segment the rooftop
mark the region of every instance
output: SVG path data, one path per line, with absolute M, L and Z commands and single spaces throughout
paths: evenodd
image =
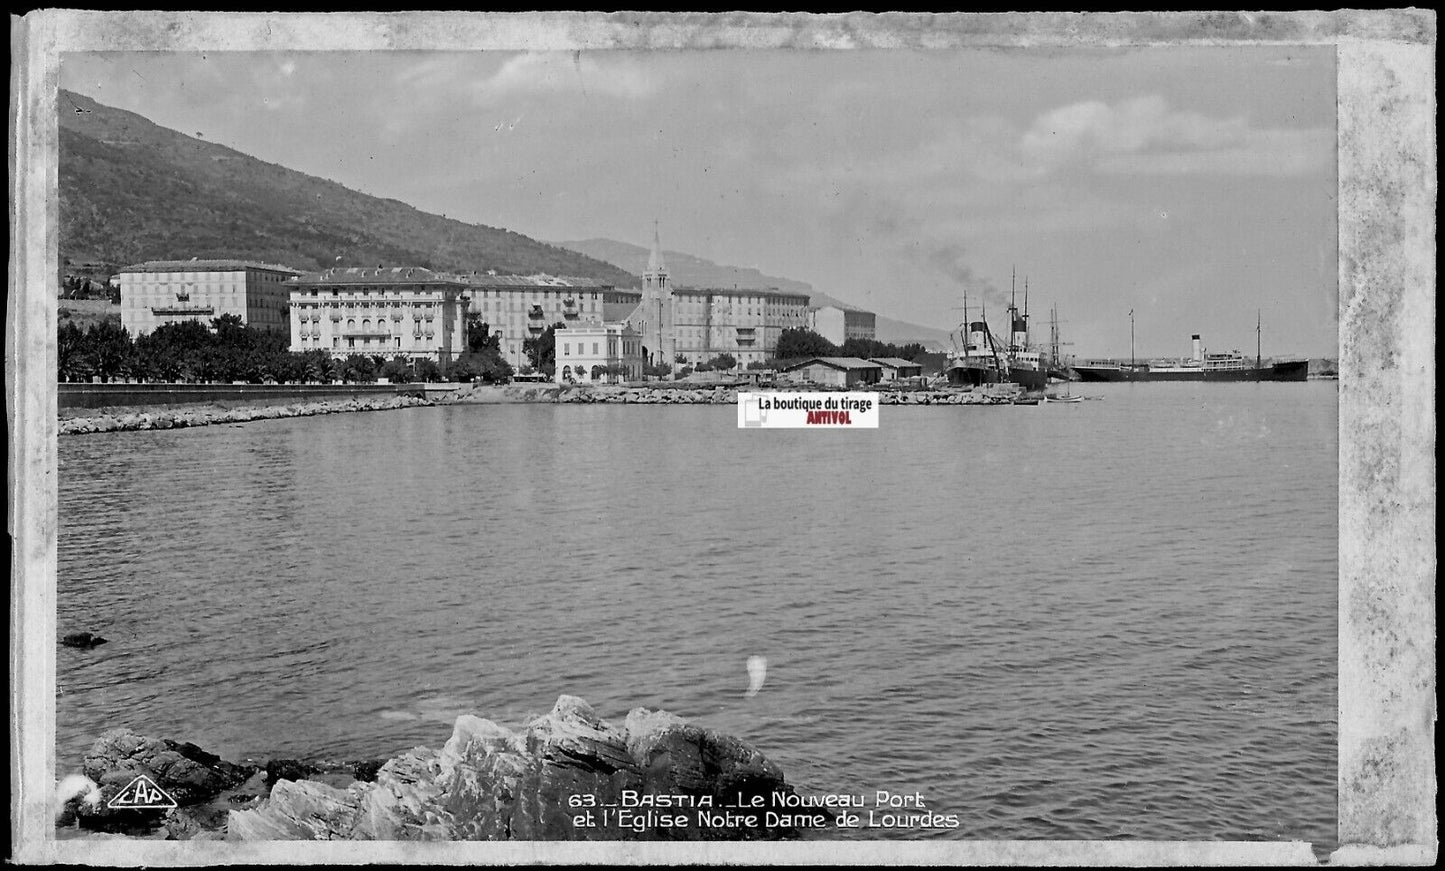
M 457 274 L 457 279 L 476 287 L 566 287 L 586 289 L 613 289 L 614 285 L 585 277 L 555 276 L 543 274 L 525 275 L 493 274 L 478 272 Z
M 854 357 L 812 357 L 795 362 L 784 367 L 783 371 L 790 371 L 818 363 L 840 370 L 861 369 L 877 369 L 881 368 L 878 363 L 869 361 Z
M 810 306 L 810 310 L 815 311 L 824 308 L 831 308 L 847 312 L 863 313 L 870 314 L 874 313 L 854 306 L 840 303 L 836 304 L 827 304 L 816 306 Z
M 191 272 L 235 271 L 249 269 L 254 269 L 286 273 L 292 275 L 300 275 L 301 271 L 287 266 L 256 261 L 220 259 L 208 260 L 193 259 L 189 260 L 153 260 L 131 265 L 120 270 L 117 274 L 147 272 Z
M 379 267 L 375 268 L 348 267 L 330 269 L 317 273 L 307 273 L 292 280 L 297 285 L 326 285 L 404 283 L 463 284 L 460 278 L 449 274 L 437 272 L 423 267 Z
M 681 295 L 685 294 L 740 297 L 745 296 L 757 296 L 780 300 L 802 300 L 805 304 L 810 297 L 805 293 L 784 292 L 774 288 L 759 289 L 737 288 L 702 288 L 686 286 L 674 286 L 673 295 Z
M 872 362 L 893 368 L 922 366 L 919 362 L 910 361 L 896 357 L 875 357 L 870 359 Z

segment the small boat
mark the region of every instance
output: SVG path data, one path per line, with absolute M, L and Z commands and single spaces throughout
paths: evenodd
M 1049 403 L 1078 403 L 1083 401 L 1085 397 L 1061 396 L 1053 397 L 1049 396 L 1045 396 L 1042 401 Z

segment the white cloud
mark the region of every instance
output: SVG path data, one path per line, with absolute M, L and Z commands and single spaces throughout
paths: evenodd
M 476 84 L 473 90 L 480 102 L 491 98 L 519 93 L 578 92 L 590 97 L 601 96 L 634 99 L 650 96 L 657 88 L 657 82 L 635 61 L 619 57 L 600 59 L 595 53 L 567 52 L 523 53 L 508 59 L 495 74 Z
M 1019 140 L 1018 150 L 1025 163 L 1041 175 L 1065 167 L 1092 166 L 1105 173 L 1301 175 L 1323 171 L 1332 165 L 1335 151 L 1333 130 L 1323 129 L 1252 128 L 1244 117 L 1216 118 L 1198 113 L 1172 109 L 1162 97 L 1146 96 L 1111 105 L 1100 101 L 1077 102 L 1040 115 Z

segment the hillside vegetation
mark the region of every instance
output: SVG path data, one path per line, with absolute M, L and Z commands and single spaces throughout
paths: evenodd
M 591 278 L 621 287 L 639 287 L 639 278 L 612 265 L 507 230 L 471 224 L 422 212 L 397 200 L 378 198 L 159 126 L 138 115 L 109 107 L 71 91 L 59 92 L 59 253 L 63 271 L 103 271 L 150 259 L 230 258 L 262 260 L 311 271 L 333 266 L 413 265 L 448 271 L 492 270 L 515 274 L 544 273 Z

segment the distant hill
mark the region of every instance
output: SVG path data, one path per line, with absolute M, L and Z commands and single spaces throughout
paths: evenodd
M 419 211 L 400 201 L 375 197 L 156 125 L 140 116 L 62 89 L 59 96 L 59 251 L 62 271 L 93 274 L 150 259 L 253 259 L 314 271 L 329 266 L 413 265 L 448 271 L 488 270 L 517 274 L 544 273 L 592 278 L 621 287 L 639 287 L 639 278 L 612 265 L 502 229 L 470 224 Z
M 663 249 L 662 253 L 674 286 L 682 287 L 719 288 L 743 288 L 750 289 L 774 287 L 781 291 L 809 294 L 813 306 L 831 305 L 845 307 L 857 307 L 816 290 L 808 283 L 791 279 L 767 275 L 754 268 L 723 265 L 685 253 Z M 627 272 L 640 275 L 646 268 L 650 253 L 650 248 L 604 238 L 555 242 L 557 246 L 609 263 Z M 948 346 L 948 330 L 925 327 L 876 315 L 876 336 L 880 341 L 898 343 L 917 341 L 927 344 Z

